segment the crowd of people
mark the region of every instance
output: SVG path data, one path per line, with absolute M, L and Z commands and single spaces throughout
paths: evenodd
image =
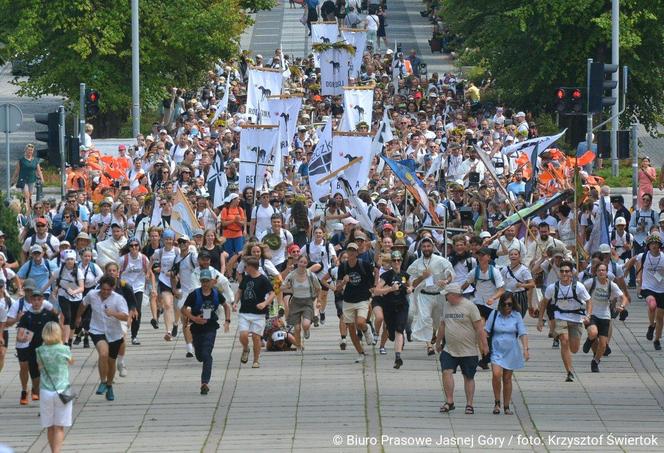
M 454 372 L 460 367 L 464 380 L 467 414 L 473 414 L 474 376 L 477 368 L 491 369 L 496 413 L 511 414 L 512 375 L 530 358 L 525 318 L 536 319 L 538 331 L 546 326 L 554 348 L 559 348 L 567 382 L 575 381 L 574 353 L 593 351 L 589 369 L 597 373 L 611 351 L 612 319 L 627 319 L 632 285 L 647 304 L 650 323 L 645 337 L 659 350 L 664 314 L 664 262 L 660 263 L 664 214 L 652 209 L 652 189 L 642 193 L 638 210 L 628 211 L 621 196 L 612 196 L 608 187 L 589 184 L 576 206 L 570 198 L 540 209 L 499 229 L 518 211 L 541 200 L 538 184 L 528 184 L 538 168 L 548 164 L 545 149 L 535 162 L 524 164 L 519 153 L 503 154 L 505 147 L 537 137 L 537 128 L 527 114 L 507 107 L 484 108 L 479 88 L 450 73 L 419 75 L 417 63 L 396 72 L 393 68 L 416 53 L 364 52 L 361 76 L 352 82 L 374 88 L 373 135 L 388 107 L 394 139 L 384 144 L 382 155 L 409 163 L 425 186 L 429 199 L 419 204 L 401 180 L 376 155 L 364 185 L 352 199 L 341 192 L 313 200 L 307 168 L 318 142 L 317 127 L 331 118 L 336 129 L 344 110 L 340 97 L 320 96 L 320 79 L 313 58 L 291 58 L 277 49 L 271 58 L 242 56 L 214 65 L 204 86 L 194 92 L 173 87 L 163 106 L 162 118 L 132 146 L 117 150 L 127 172 L 105 185 L 103 175 L 91 173 L 84 187 L 70 187 L 61 202 L 30 199 L 34 180 L 33 145 L 26 146 L 26 161 L 16 170 L 28 199 L 14 203 L 21 235 L 7 239 L 0 231 L 0 331 L 0 371 L 13 338 L 20 367 L 20 405 L 47 400 L 53 409 L 41 411 L 44 426 L 71 424 L 71 402 L 60 404 L 54 394 L 66 390 L 69 349 L 94 345 L 99 357 L 97 394 L 114 401 L 115 373 L 127 377 L 129 348 L 141 346 L 140 334 L 146 329 L 161 330 L 165 342 L 184 337 L 184 354 L 202 363 L 200 394 L 208 394 L 213 368 L 213 350 L 218 328 L 227 333 L 235 322 L 243 350 L 240 362 L 259 369 L 261 354 L 304 349 L 311 335 L 322 327 L 339 329 L 337 349 L 355 351 L 354 362 L 363 363 L 371 346 L 383 357 L 392 344 L 395 369 L 407 368 L 403 351 L 407 342 L 420 342 L 423 349 L 409 348 L 409 355 L 440 353 L 445 394 L 441 412 L 454 411 Z M 281 183 L 239 189 L 239 138 L 246 123 L 246 72 L 249 65 L 291 68 L 283 90 L 304 95 L 297 130 L 283 159 Z M 189 234 L 174 230 L 176 193 L 183 193 L 198 221 Z M 228 184 L 221 205 L 213 203 L 208 180 L 214 161 L 222 160 Z M 608 216 L 608 241 L 592 246 L 590 237 L 603 216 Z M 227 111 L 215 115 L 228 78 L 231 88 Z M 22 243 L 19 254 L 10 252 L 9 240 Z M 41 381 L 46 368 L 55 381 Z M 366 214 L 370 227 L 357 220 Z M 561 190 L 571 183 L 559 180 Z

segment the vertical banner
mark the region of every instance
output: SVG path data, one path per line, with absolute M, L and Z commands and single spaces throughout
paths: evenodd
M 382 153 L 384 145 L 394 139 L 394 136 L 391 129 L 389 116 L 388 113 L 389 110 L 385 107 L 382 120 L 379 126 L 378 132 L 375 135 L 372 141 L 372 151 L 371 156 L 373 157 Z
M 296 132 L 297 121 L 302 104 L 302 97 L 281 95 L 283 96 L 273 96 L 268 99 L 267 105 L 270 113 L 269 124 L 278 125 L 280 132 L 280 142 L 279 144 L 282 156 L 288 155 L 290 145 Z
M 363 186 L 367 184 L 369 171 L 371 166 L 371 137 L 368 133 L 352 132 L 333 132 L 333 150 L 331 164 L 331 171 L 335 171 L 348 164 L 356 158 L 361 156 L 362 160 L 343 171 L 343 177 L 349 184 L 351 190 L 355 193 Z M 343 193 L 343 187 L 337 180 L 333 185 L 333 192 L 339 191 Z
M 344 93 L 343 103 L 344 105 L 344 111 L 339 128 L 340 131 L 355 131 L 358 123 L 363 122 L 367 123 L 371 129 L 374 91 L 373 86 L 369 87 L 343 87 Z
M 239 186 L 241 192 L 247 187 L 253 187 L 256 191 L 263 188 L 266 177 L 269 177 L 275 162 L 275 157 L 278 153 L 279 127 L 275 125 L 250 125 L 243 126 L 240 136 L 240 153 Z
M 331 44 L 338 41 L 339 33 L 339 29 L 336 22 L 319 22 L 315 23 L 311 23 L 311 32 L 312 44 L 318 44 L 322 43 L 327 44 Z M 316 69 L 320 67 L 320 56 L 314 51 L 314 61 Z
M 217 208 L 223 204 L 223 201 L 228 184 L 227 178 L 224 167 L 224 160 L 221 151 L 216 151 L 213 161 L 208 173 L 207 181 L 207 188 L 213 208 Z
M 351 57 L 348 51 L 344 49 L 337 49 L 331 48 L 320 53 L 321 69 L 321 95 L 341 95 L 343 92 L 343 87 L 348 85 L 348 76 L 350 59 Z
M 282 71 L 278 69 L 252 67 L 248 69 L 247 102 L 247 115 L 251 122 L 260 122 L 259 118 L 268 119 L 270 115 L 267 109 L 267 101 L 270 96 L 280 95 L 282 87 Z
M 355 55 L 352 58 L 350 66 L 350 76 L 354 78 L 359 78 L 363 55 L 366 48 L 367 32 L 365 29 L 360 29 L 342 28 L 341 30 L 342 36 L 346 42 L 356 49 Z
M 173 200 L 170 228 L 180 235 L 186 235 L 190 238 L 193 238 L 194 230 L 198 228 L 199 224 L 196 216 L 191 206 L 180 188 L 178 188 Z
M 332 117 L 330 116 L 322 131 L 319 135 L 319 140 L 314 150 L 311 158 L 309 162 L 309 183 L 314 201 L 317 202 L 326 195 L 331 195 L 331 182 L 319 185 L 317 182 L 324 177 L 328 175 L 331 171 L 332 147 Z

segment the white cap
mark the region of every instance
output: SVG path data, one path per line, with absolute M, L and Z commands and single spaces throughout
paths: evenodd
M 609 244 L 604 243 L 599 246 L 599 252 L 603 254 L 610 254 L 611 252 L 611 248 Z
M 623 217 L 618 217 L 617 219 L 616 217 L 615 224 L 616 226 L 621 225 L 626 225 L 626 219 Z M 660 215 L 660 222 L 661 220 L 661 213 Z
M 62 252 L 62 258 L 65 260 L 71 259 L 76 260 L 77 256 L 76 251 L 69 249 Z
M 517 113 L 516 116 L 517 117 L 525 117 L 525 113 L 521 111 Z
M 491 236 L 491 234 L 487 231 L 482 231 L 479 236 L 479 237 L 483 239 L 490 238 Z

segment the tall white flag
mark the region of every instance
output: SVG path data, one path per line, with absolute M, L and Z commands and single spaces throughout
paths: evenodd
M 278 153 L 279 130 L 278 126 L 263 126 L 261 127 L 243 127 L 240 136 L 240 163 L 239 188 L 241 192 L 247 187 L 252 187 L 256 190 L 262 189 L 267 175 L 271 172 L 274 165 L 275 157 Z
M 350 76 L 356 78 L 360 77 L 360 73 L 363 55 L 366 47 L 367 37 L 367 30 L 351 29 L 342 29 L 342 35 L 345 41 L 356 49 L 356 51 L 351 61 L 350 70 Z
M 230 71 L 226 77 L 226 82 L 224 94 L 221 100 L 217 104 L 217 108 L 215 114 L 210 122 L 213 126 L 221 113 L 227 111 L 228 107 L 229 98 L 230 90 Z
M 355 131 L 359 122 L 364 122 L 371 126 L 372 121 L 373 101 L 374 93 L 373 89 L 363 89 L 344 87 L 344 111 L 339 128 L 342 131 Z
M 268 99 L 268 109 L 270 113 L 270 124 L 278 125 L 280 130 L 280 143 L 281 155 L 286 156 L 289 152 L 289 147 L 296 131 L 297 121 L 302 104 L 302 97 L 294 97 L 283 98 L 273 97 Z
M 223 156 L 220 151 L 216 151 L 213 161 L 208 173 L 207 182 L 207 188 L 213 208 L 216 208 L 222 205 L 225 194 L 228 184 L 227 178 L 224 167 Z
M 350 53 L 344 49 L 338 49 L 332 48 L 324 51 L 320 54 L 321 68 L 321 95 L 341 95 L 343 92 L 343 87 L 348 85 L 348 78 L 350 59 Z
M 322 43 L 331 44 L 338 42 L 339 29 L 336 22 L 319 22 L 311 24 L 311 38 L 312 44 L 318 44 Z M 320 68 L 320 58 L 318 53 L 314 52 L 314 63 L 316 68 Z
M 384 109 L 383 118 L 379 126 L 379 128 L 372 140 L 372 145 L 371 156 L 373 157 L 381 153 L 385 144 L 394 139 L 394 138 L 390 124 L 388 109 Z
M 543 152 L 564 135 L 567 129 L 566 129 L 558 134 L 551 136 L 536 137 L 519 143 L 503 147 L 502 152 L 503 154 L 508 155 L 515 153 L 525 153 L 530 158 L 532 152 L 538 145 L 539 153 Z
M 331 170 L 335 171 L 357 158 L 361 156 L 362 160 L 343 171 L 343 178 L 347 180 L 352 191 L 356 193 L 362 186 L 366 185 L 371 164 L 371 137 L 369 134 L 341 132 L 335 132 L 333 135 L 333 149 L 331 165 Z M 333 192 L 342 191 L 342 185 L 338 181 L 333 186 Z
M 331 165 L 333 141 L 332 136 L 332 117 L 330 116 L 319 136 L 319 140 L 314 150 L 311 158 L 309 162 L 309 183 L 314 201 L 318 202 L 322 198 L 327 195 L 331 195 L 331 191 L 332 183 L 330 182 L 320 185 L 317 182 L 331 172 Z
M 271 96 L 281 95 L 282 86 L 282 73 L 280 69 L 258 68 L 252 67 L 248 69 L 247 102 L 247 115 L 252 123 L 258 121 L 259 117 L 264 119 L 270 117 L 270 113 L 267 109 L 267 99 Z

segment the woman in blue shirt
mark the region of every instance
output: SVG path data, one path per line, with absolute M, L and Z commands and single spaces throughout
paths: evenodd
M 503 396 L 504 414 L 509 415 L 513 414 L 509 406 L 512 392 L 512 381 L 513 371 L 525 367 L 525 361 L 529 360 L 529 354 L 526 328 L 512 293 L 506 291 L 500 298 L 497 310 L 492 313 L 487 320 L 485 327 L 490 340 L 492 371 L 492 383 L 495 401 L 494 414 L 500 414 L 501 396 L 501 386 Z M 518 347 L 521 340 L 522 348 Z

